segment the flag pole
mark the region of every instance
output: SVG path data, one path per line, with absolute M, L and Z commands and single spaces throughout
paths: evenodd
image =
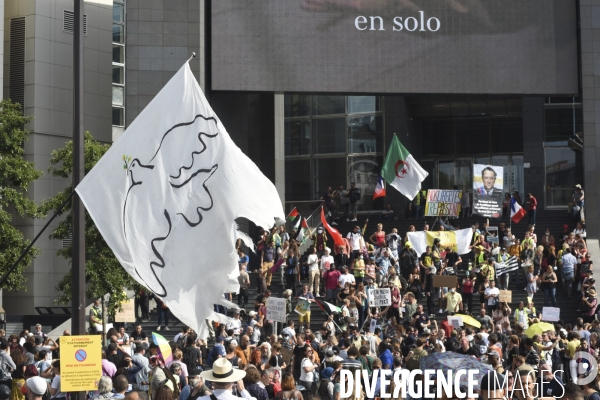
M 74 74 L 73 89 L 73 193 L 85 175 L 84 164 L 84 119 L 83 100 L 84 96 L 83 75 L 83 56 L 84 52 L 83 29 L 84 0 L 74 0 L 74 29 L 73 52 L 73 70 Z M 86 305 L 85 288 L 85 210 L 79 195 L 75 192 L 73 200 L 73 224 L 72 267 L 72 335 L 85 335 L 85 309 Z
M 83 108 L 84 88 L 84 68 L 83 61 L 84 47 L 83 34 L 84 12 L 84 0 L 74 0 L 74 25 L 73 48 L 73 169 L 72 184 L 74 193 L 72 211 L 73 218 L 72 245 L 72 277 L 71 310 L 72 318 L 71 329 L 73 335 L 82 335 L 86 334 L 85 310 L 86 306 L 85 285 L 85 210 L 81 199 L 75 190 L 85 175 L 84 160 L 84 112 Z M 81 392 L 72 392 L 71 399 L 76 400 L 82 400 L 86 396 Z

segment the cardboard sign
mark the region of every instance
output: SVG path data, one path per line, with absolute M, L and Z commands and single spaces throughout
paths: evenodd
M 134 301 L 131 299 L 121 302 L 121 310 L 115 314 L 115 322 L 136 322 L 135 313 Z
M 377 319 L 372 319 L 370 323 L 369 331 L 373 334 L 377 326 Z
M 70 392 L 97 390 L 99 380 L 102 375 L 102 350 L 101 335 L 83 335 L 79 336 L 61 336 L 60 343 L 61 356 L 60 360 L 61 386 L 60 388 L 63 393 Z
M 456 287 L 457 283 L 457 277 L 452 275 L 437 275 L 433 277 L 433 286 L 437 288 L 442 287 Z
M 432 189 L 428 190 L 425 209 L 425 216 L 448 216 L 457 217 L 460 213 L 461 200 L 462 196 L 462 191 L 458 190 L 446 190 Z
M 499 298 L 499 302 L 505 302 L 508 304 L 512 302 L 512 291 L 508 290 L 500 290 Z
M 550 307 L 543 307 L 542 310 L 542 319 L 543 321 L 556 322 L 560 320 L 560 308 Z
M 384 307 L 392 305 L 391 299 L 391 295 L 390 288 L 384 288 L 380 289 L 369 289 L 369 307 Z
M 455 329 L 458 330 L 463 324 L 462 318 L 454 316 L 447 316 L 448 323 Z
M 286 323 L 286 300 L 282 298 L 269 297 L 266 304 L 267 314 L 268 319 L 279 322 Z
M 296 306 L 294 311 L 300 315 L 305 316 L 307 311 L 310 311 L 310 303 L 307 299 L 303 298 L 299 298 L 299 299 Z

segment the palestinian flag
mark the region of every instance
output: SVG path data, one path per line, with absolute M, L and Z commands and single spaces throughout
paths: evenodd
M 287 219 L 290 221 L 294 221 L 299 214 L 296 207 L 294 207 L 294 209 L 288 214 Z
M 306 238 L 305 233 L 305 229 L 307 229 L 308 225 L 305 218 L 304 217 L 300 217 L 297 224 L 298 226 L 294 228 L 297 229 L 297 233 L 295 238 L 294 239 L 298 242 L 303 243 Z
M 408 198 L 412 201 L 421 189 L 421 182 L 425 180 L 428 174 L 417 162 L 408 151 L 401 143 L 396 135 L 394 134 L 391 145 L 388 151 L 381 173 L 386 182 Z

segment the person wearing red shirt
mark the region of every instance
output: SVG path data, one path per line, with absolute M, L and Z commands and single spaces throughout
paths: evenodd
M 536 216 L 537 200 L 531 193 L 528 193 L 528 202 L 527 200 L 528 208 L 529 224 L 531 225 L 535 225 Z
M 334 264 L 329 264 L 329 269 L 323 272 L 323 279 L 325 283 L 326 295 L 326 301 L 333 303 L 335 303 L 337 298 L 338 286 L 339 277 L 341 276 L 341 273 L 336 269 Z

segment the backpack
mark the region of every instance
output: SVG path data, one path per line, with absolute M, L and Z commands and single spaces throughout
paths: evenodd
M 187 335 L 183 335 L 178 339 L 177 344 L 177 346 L 181 349 L 183 350 L 186 346 L 187 342 Z
M 420 360 L 426 356 L 427 356 L 427 352 L 425 350 L 421 349 L 414 349 L 412 358 L 406 363 L 406 368 L 409 372 L 410 371 L 421 368 L 420 367 Z
M 187 366 L 188 372 L 189 372 L 196 369 L 198 365 L 197 364 L 197 359 L 194 359 L 193 353 L 194 353 L 192 349 L 188 347 L 187 347 L 183 349 L 183 353 L 182 362 Z M 211 353 L 212 355 L 212 351 L 211 349 Z M 210 359 L 210 354 L 209 357 Z

